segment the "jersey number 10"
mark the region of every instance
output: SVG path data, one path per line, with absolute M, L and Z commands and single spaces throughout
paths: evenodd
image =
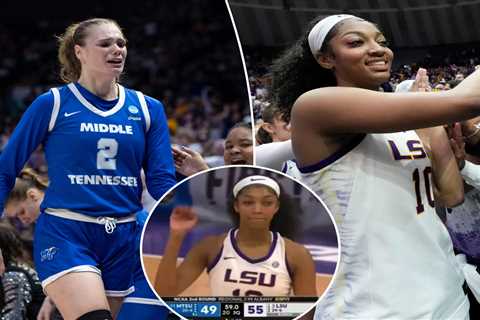
M 412 178 L 414 182 L 416 195 L 417 207 L 416 205 L 417 214 L 420 214 L 425 211 L 424 205 L 422 200 L 421 185 L 421 181 L 423 177 L 428 205 L 433 208 L 435 207 L 434 203 L 434 199 L 432 193 L 430 178 L 432 174 L 432 168 L 428 166 L 423 171 L 422 176 L 418 168 L 413 171 Z

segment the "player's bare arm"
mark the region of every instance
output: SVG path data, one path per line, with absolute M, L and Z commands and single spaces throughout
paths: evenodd
M 173 211 L 170 217 L 170 231 L 168 240 L 165 249 L 163 257 L 157 271 L 157 275 L 155 283 L 155 289 L 160 295 L 169 296 L 173 296 L 177 295 L 179 291 L 178 288 L 177 260 L 181 246 L 187 234 L 196 224 L 198 220 L 196 213 L 189 207 L 176 207 Z M 200 256 L 196 255 L 194 258 L 201 260 Z M 200 275 L 201 270 L 199 272 Z
M 194 210 L 190 207 L 178 207 L 174 209 L 170 218 L 170 232 L 169 236 L 163 257 L 158 268 L 155 284 L 155 289 L 160 296 L 175 296 L 183 291 L 196 280 L 207 266 L 209 261 L 209 253 L 218 246 L 219 240 L 214 236 L 205 238 L 192 248 L 177 268 L 177 260 L 181 246 L 188 232 L 196 225 L 198 218 Z
M 462 204 L 464 195 L 463 180 L 460 174 L 459 167 L 454 153 L 445 129 L 441 125 L 437 127 L 415 130 L 421 139 L 428 155 L 431 160 L 432 168 L 432 175 L 434 198 L 438 205 L 449 208 Z
M 450 122 L 454 119 L 461 120 L 473 117 L 480 112 L 480 97 L 474 97 L 464 94 L 457 94 L 458 85 L 455 89 L 433 95 L 426 92 L 390 94 L 357 88 L 343 87 L 329 87 L 312 90 L 304 94 L 295 102 L 292 121 L 306 121 L 317 124 L 316 128 L 317 132 L 323 134 L 360 133 L 374 133 L 397 132 L 418 128 L 439 125 Z M 479 78 L 478 70 L 471 75 Z M 323 119 L 330 119 L 324 122 Z
M 355 133 L 373 133 L 398 132 L 418 128 L 430 127 L 446 123 L 468 119 L 477 115 L 480 111 L 480 96 L 474 92 L 480 85 L 480 75 L 479 70 L 472 74 L 453 90 L 434 94 L 428 92 L 391 94 L 357 88 L 345 87 L 328 87 L 312 90 L 304 94 L 297 99 L 292 110 L 292 141 L 302 141 L 316 150 L 314 160 L 308 150 L 300 150 L 294 143 L 293 147 L 298 159 L 302 163 L 306 164 L 318 161 L 318 157 L 324 158 L 329 155 L 348 142 Z
M 217 253 L 221 246 L 221 241 L 219 236 L 209 236 L 202 240 L 189 251 L 182 263 L 178 266 L 176 274 L 177 280 L 176 295 L 178 295 L 190 286 L 200 275 L 207 267 L 210 261 L 213 260 L 213 252 Z
M 316 285 L 316 276 L 315 265 L 312 257 L 305 247 L 288 239 L 285 239 L 287 262 L 291 269 L 293 274 L 292 277 L 292 286 L 295 296 L 317 296 Z

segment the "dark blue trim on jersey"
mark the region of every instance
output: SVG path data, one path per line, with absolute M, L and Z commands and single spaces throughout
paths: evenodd
M 265 261 L 270 258 L 274 251 L 278 241 L 278 236 L 277 232 L 271 232 L 273 233 L 273 237 L 270 248 L 266 256 L 260 258 L 254 259 L 251 258 L 242 253 L 236 242 L 235 235 L 235 231 L 239 229 L 232 229 L 230 232 L 230 238 L 233 248 L 238 255 L 245 260 L 250 263 L 259 263 Z
M 366 136 L 366 134 L 360 134 L 352 139 L 349 143 L 343 146 L 332 154 L 331 155 L 315 164 L 310 165 L 302 167 L 297 167 L 301 173 L 309 173 L 317 171 L 324 168 L 338 160 L 352 150 L 361 143 Z
M 60 96 L 60 109 L 53 130 L 49 130 L 54 101 L 54 94 L 50 91 L 38 97 L 25 112 L 10 138 L 0 157 L 0 212 L 3 212 L 3 207 L 9 193 L 14 186 L 16 177 L 35 149 L 43 143 L 49 171 L 50 182 L 40 209 L 51 208 L 65 209 L 92 216 L 107 216 L 122 217 L 141 210 L 140 198 L 142 187 L 140 183 L 140 169 L 144 168 L 147 188 L 154 199 L 158 199 L 176 183 L 174 166 L 167 121 L 163 105 L 156 99 L 144 96 L 150 117 L 150 129 L 146 132 L 145 118 L 139 114 L 135 119 L 130 119 L 129 111 L 121 109 L 114 114 L 100 118 L 95 112 L 83 112 L 76 114 L 81 103 L 66 85 L 58 88 Z M 135 134 L 119 135 L 117 139 L 122 139 L 127 147 L 121 149 L 116 157 L 121 165 L 115 172 L 110 173 L 96 167 L 97 141 L 104 137 L 111 139 L 120 133 L 113 132 L 103 132 L 95 130 L 84 133 L 80 129 L 82 123 L 107 125 L 128 126 L 135 130 Z M 93 102 L 96 107 L 103 104 L 108 110 L 116 101 L 105 101 L 89 92 L 78 84 L 74 84 L 84 98 Z M 122 182 L 126 185 L 104 183 L 84 183 L 83 177 L 100 177 L 106 181 L 113 181 L 114 178 L 125 177 L 136 183 Z M 138 96 L 134 90 L 125 88 L 125 103 L 127 107 L 131 102 L 140 111 Z M 90 142 L 92 149 L 82 148 Z M 74 113 L 72 117 L 64 115 Z M 75 180 L 77 176 L 83 180 Z
M 75 86 L 84 98 L 94 106 L 101 111 L 107 111 L 114 107 L 118 102 L 119 98 L 118 97 L 112 100 L 108 100 L 102 99 L 103 98 L 97 96 L 81 85 L 77 82 L 73 84 L 75 85 Z
M 213 261 L 207 266 L 207 273 L 211 271 L 217 264 L 220 259 L 221 255 L 222 257 L 223 247 L 224 249 L 223 244 L 219 252 L 215 257 Z
M 296 160 L 297 159 L 292 159 L 285 161 L 283 164 L 283 166 L 281 172 L 287 174 L 288 166 L 288 161 L 292 161 L 298 168 L 298 164 Z

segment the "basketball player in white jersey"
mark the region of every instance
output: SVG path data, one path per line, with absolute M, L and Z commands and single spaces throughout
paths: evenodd
M 206 237 L 190 250 L 181 264 L 177 267 L 177 259 L 180 248 L 186 235 L 197 223 L 196 213 L 189 207 L 176 207 L 170 217 L 170 235 L 157 274 L 155 289 L 160 296 L 177 296 L 197 279 L 205 268 L 208 272 L 212 296 L 317 296 L 315 284 L 315 269 L 313 259 L 305 248 L 301 245 L 281 236 L 278 232 L 269 230 L 275 215 L 281 215 L 280 185 L 269 177 L 256 175 L 247 177 L 236 183 L 233 189 L 233 212 L 239 216 L 239 226 L 225 234 Z
M 332 287 L 317 308 L 315 319 L 468 319 L 468 301 L 462 289 L 464 278 L 454 258 L 452 243 L 444 226 L 434 211 L 434 199 L 449 208 L 463 201 L 463 186 L 456 162 L 444 130 L 434 130 L 420 136 L 412 129 L 436 126 L 470 118 L 480 113 L 480 72 L 475 72 L 453 90 L 439 93 L 403 93 L 393 94 L 376 92 L 377 88 L 389 79 L 393 53 L 387 46 L 385 37 L 374 24 L 351 15 L 334 15 L 314 22 L 304 37 L 276 61 L 272 69 L 272 90 L 273 102 L 291 112 L 291 123 L 293 148 L 303 181 L 322 197 L 334 215 L 339 226 L 342 249 L 339 271 Z

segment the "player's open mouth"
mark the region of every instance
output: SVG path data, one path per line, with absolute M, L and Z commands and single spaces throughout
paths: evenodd
M 387 64 L 387 61 L 383 59 L 376 59 L 378 60 L 373 60 L 367 61 L 366 65 L 374 65 L 383 66 Z
M 374 59 L 370 60 L 365 63 L 368 67 L 377 71 L 384 71 L 389 69 L 389 65 L 387 60 L 383 59 Z
M 231 162 L 231 164 L 236 165 L 247 164 L 247 161 L 244 159 L 232 159 Z
M 119 67 L 123 65 L 123 59 L 110 59 L 112 60 L 107 60 L 107 63 L 116 67 Z

